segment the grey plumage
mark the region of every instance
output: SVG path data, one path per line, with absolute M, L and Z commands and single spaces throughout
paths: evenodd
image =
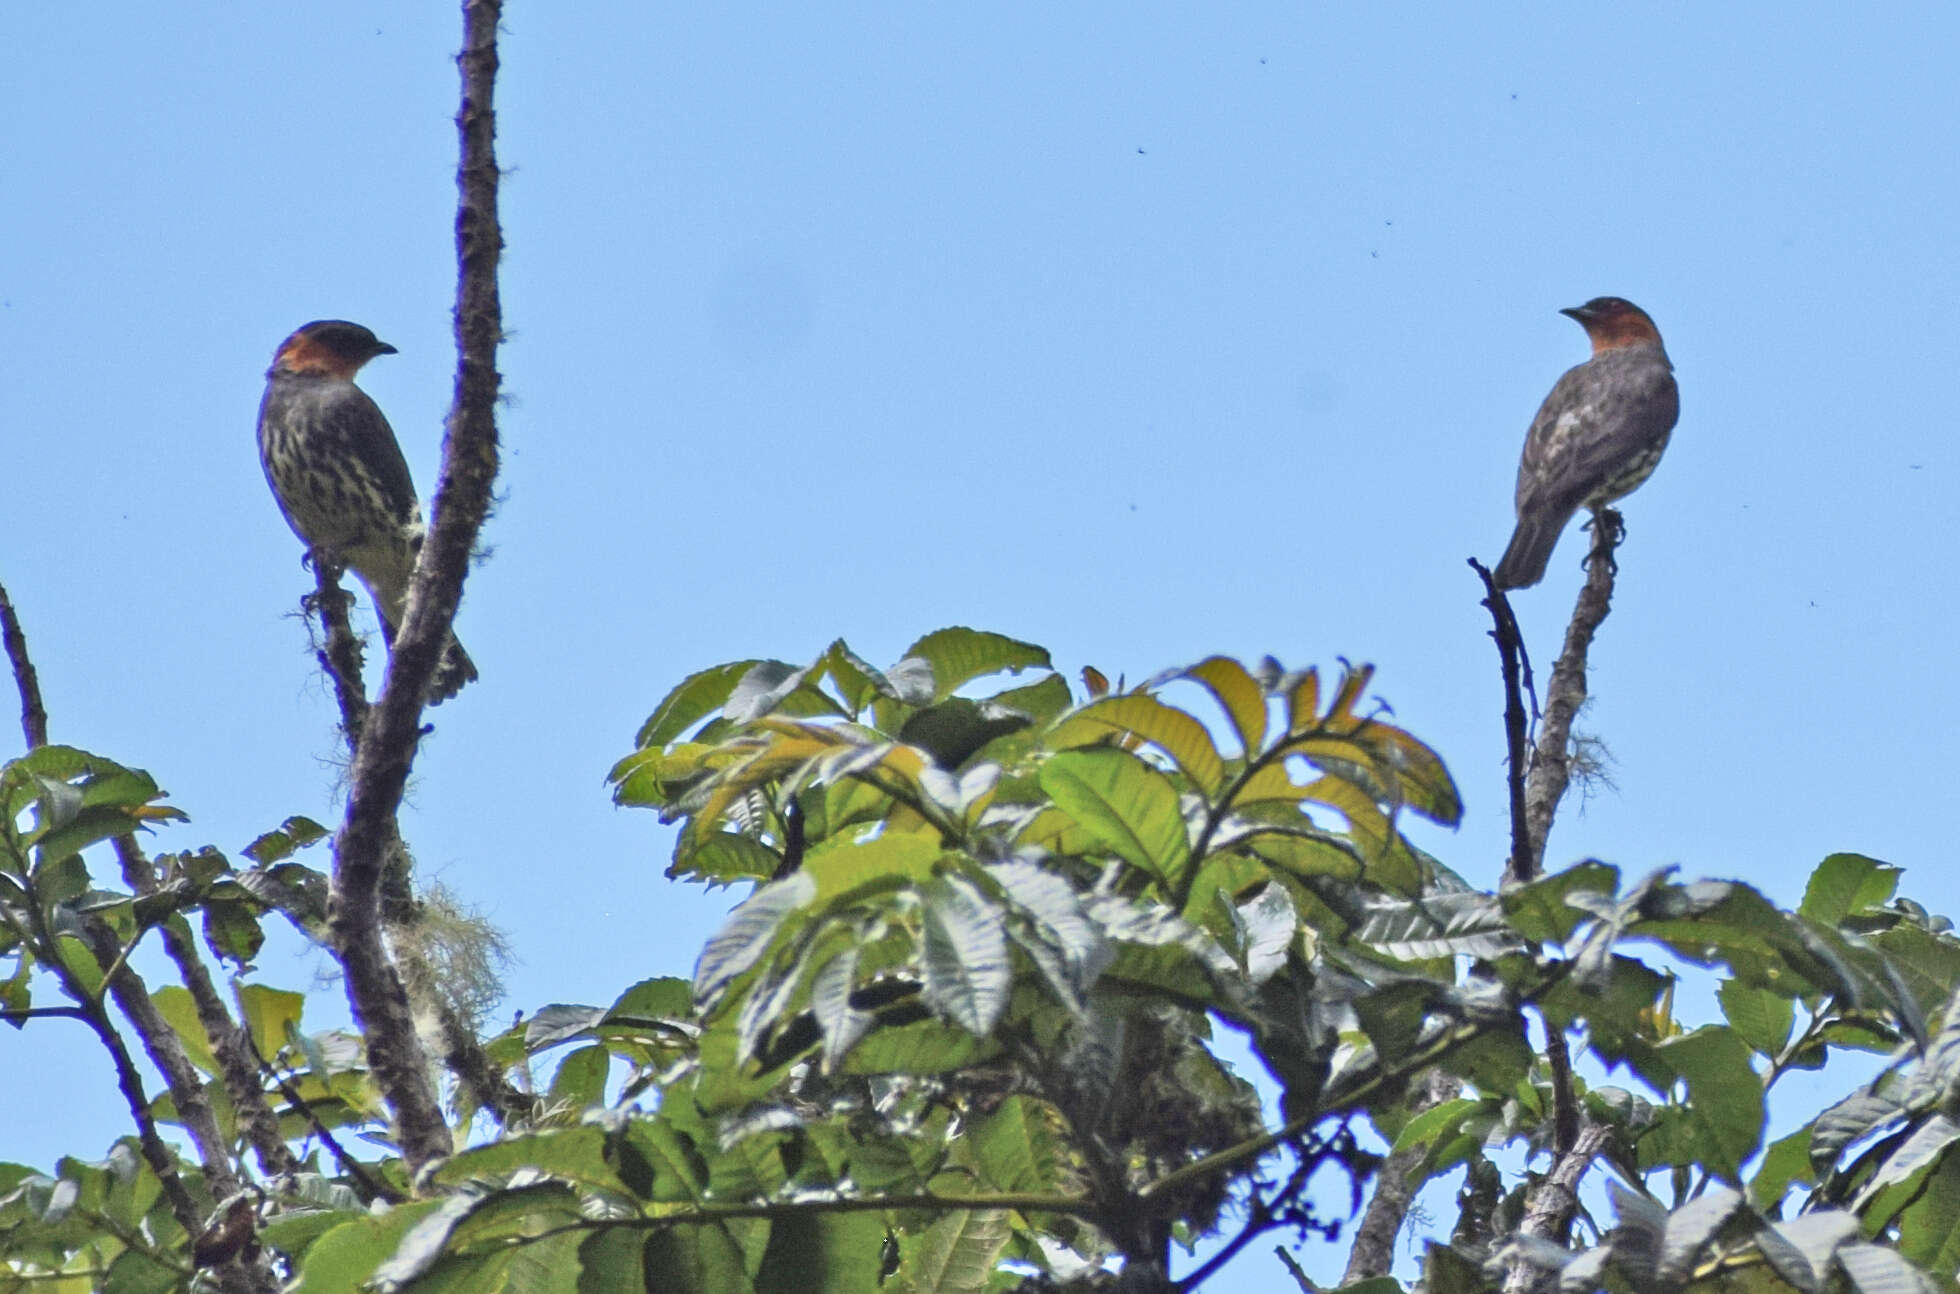
M 1604 298 L 1569 312 L 1586 325 L 1597 346 L 1594 357 L 1563 374 L 1543 403 L 1528 432 L 1520 463 L 1516 491 L 1517 526 L 1493 577 L 1500 588 L 1525 588 L 1539 582 L 1567 523 L 1581 506 L 1601 509 L 1640 486 L 1656 468 L 1678 416 L 1678 392 L 1670 362 L 1656 330 L 1643 312 L 1616 298 Z

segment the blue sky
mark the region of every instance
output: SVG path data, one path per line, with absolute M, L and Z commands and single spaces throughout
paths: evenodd
M 663 6 L 511 6 L 500 89 L 506 231 L 505 496 L 458 624 L 484 679 L 435 715 L 404 824 L 426 874 L 478 905 L 513 941 L 509 1008 L 608 999 L 640 976 L 681 972 L 731 897 L 663 881 L 669 838 L 649 814 L 611 809 L 602 776 L 667 686 L 700 666 L 757 654 L 806 659 L 840 634 L 874 662 L 953 622 L 1007 632 L 1132 680 L 1213 652 L 1377 663 L 1377 692 L 1451 763 L 1469 807 L 1463 828 L 1423 842 L 1472 880 L 1494 882 L 1504 851 L 1499 683 L 1467 558 L 1502 551 L 1519 443 L 1539 399 L 1586 346 L 1557 308 L 1611 292 L 1649 309 L 1676 359 L 1684 413 L 1664 465 L 1625 507 L 1631 530 L 1583 724 L 1612 747 L 1616 788 L 1566 806 L 1547 857 L 1746 878 L 1788 903 L 1824 853 L 1855 848 L 1907 867 L 1906 891 L 1946 911 L 1960 688 L 1954 681 L 1954 438 L 1956 109 L 1949 67 L 1960 11 L 1928 3 L 1855 16 L 1823 5 L 1503 6 Z M 401 348 L 364 374 L 429 491 L 450 390 L 456 16 L 445 6 L 185 3 L 6 7 L 0 19 L 0 565 L 39 662 L 56 738 L 150 769 L 194 819 L 155 846 L 237 848 L 290 813 L 335 818 L 332 710 L 288 614 L 308 582 L 255 462 L 252 419 L 273 345 L 305 319 L 352 317 Z M 106 1066 L 59 1020 L 0 1035 L 0 1090 L 40 1117 L 10 1123 L 0 1159 L 99 1153 L 125 1124 Z M 1544 585 L 1515 599 L 1536 657 L 1549 666 L 1577 584 L 1581 539 L 1569 534 Z M 267 950 L 258 978 L 304 987 L 321 962 L 289 945 Z M 333 987 L 316 992 L 316 1025 L 345 1017 Z M 1267 1254 L 1244 1279 L 1285 1281 Z

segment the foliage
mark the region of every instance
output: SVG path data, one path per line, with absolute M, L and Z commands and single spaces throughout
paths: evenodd
M 302 998 L 249 980 L 267 916 L 322 934 L 325 880 L 298 859 L 324 830 L 296 817 L 231 858 L 211 849 L 166 856 L 148 893 L 103 882 L 88 860 L 99 841 L 176 818 L 147 775 L 78 751 L 47 746 L 0 769 L 0 950 L 13 959 L 0 1001 L 23 1024 L 48 1002 L 100 1012 L 108 973 L 152 930 L 192 931 L 245 978 L 239 998 L 284 1135 L 304 1152 L 296 1172 L 263 1175 L 245 1211 L 294 1289 L 973 1291 L 1107 1284 L 1120 1266 L 1130 1289 L 1168 1288 L 1176 1249 L 1339 1228 L 1379 1167 L 1359 1131 L 1418 1154 L 1415 1180 L 1465 1175 L 1455 1234 L 1429 1244 L 1422 1280 L 1431 1291 L 1492 1289 L 1507 1262 L 1537 1263 L 1565 1289 L 1921 1290 L 1960 1254 L 1960 948 L 1945 923 L 1895 895 L 1897 870 L 1853 854 L 1825 858 L 1793 912 L 1741 884 L 1638 877 L 1592 861 L 1497 894 L 1475 889 L 1402 836 L 1405 814 L 1453 825 L 1461 801 L 1439 757 L 1367 702 L 1368 669 L 1321 674 L 1214 657 L 1119 691 L 1094 674 L 1078 699 L 1038 647 L 991 633 L 946 628 L 879 670 L 837 642 L 807 666 L 752 659 L 695 673 L 662 700 L 612 774 L 615 798 L 679 824 L 670 877 L 750 888 L 701 952 L 691 980 L 648 978 L 605 1007 L 551 1005 L 483 1045 L 507 1073 L 551 1072 L 525 1111 L 412 1184 L 394 1158 L 357 1038 L 302 1029 Z M 195 1246 L 134 1137 L 100 1161 L 0 1167 L 0 1237 L 9 1271 L 44 1288 L 180 1289 L 192 1279 Z M 1604 1128 L 1614 1222 L 1569 1248 L 1514 1235 L 1532 1180 L 1501 1152 L 1549 1145 L 1558 1097 L 1534 1028 L 1572 1038 L 1584 1118 Z M 1884 1058 L 1877 1077 L 1765 1146 L 1777 1080 L 1848 1050 Z M 184 988 L 153 994 L 239 1147 L 211 1044 Z M 1277 1120 L 1218 1054 L 1219 1030 L 1243 1036 L 1279 1095 Z M 1676 1017 L 1679 981 L 1715 984 L 1721 1020 L 1694 1026 Z M 1431 1066 L 1459 1080 L 1455 1097 L 1413 1115 L 1401 1096 Z M 203 1210 L 223 1213 L 198 1164 L 178 1164 Z M 487 1126 L 459 1089 L 457 1131 Z

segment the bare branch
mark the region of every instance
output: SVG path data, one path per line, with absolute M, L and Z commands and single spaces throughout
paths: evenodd
M 503 331 L 496 273 L 503 241 L 498 218 L 493 99 L 501 0 L 465 0 L 461 106 L 457 118 L 461 142 L 457 228 L 459 279 L 456 321 L 459 357 L 456 387 L 429 532 L 421 549 L 404 619 L 392 646 L 381 694 L 366 716 L 353 767 L 346 815 L 337 837 L 329 923 L 346 977 L 349 1000 L 366 1036 L 370 1067 L 393 1109 L 404 1156 L 413 1171 L 450 1152 L 452 1144 L 402 982 L 382 939 L 380 893 L 401 799 L 422 732 L 420 709 L 448 639 L 476 538 L 489 506 L 499 460 L 495 414 L 500 379 L 494 366 Z
M 1276 1245 L 1274 1249 L 1275 1254 L 1291 1276 L 1303 1294 L 1321 1294 L 1320 1290 L 1308 1276 L 1297 1260 L 1293 1258 L 1284 1245 Z
M 31 750 L 47 744 L 47 716 L 43 706 L 36 672 L 27 651 L 27 645 L 13 606 L 4 587 L 0 585 L 0 638 L 11 665 L 20 699 L 22 732 L 27 746 Z
M 1504 591 L 1498 587 L 1491 572 L 1473 557 L 1469 563 L 1483 581 L 1487 593 L 1482 604 L 1490 611 L 1493 622 L 1492 637 L 1498 646 L 1505 699 L 1504 717 L 1507 752 L 1507 786 L 1512 847 L 1505 871 L 1506 882 L 1525 882 L 1536 876 L 1538 851 L 1532 847 L 1526 807 L 1527 737 L 1523 690 L 1529 667 L 1521 632 Z
M 1558 1157 L 1549 1173 L 1529 1194 L 1520 1234 L 1565 1244 L 1579 1202 L 1578 1185 L 1593 1162 L 1609 1143 L 1610 1133 L 1606 1126 L 1588 1121 L 1581 1128 L 1570 1150 Z M 1504 1282 L 1504 1294 L 1522 1294 L 1537 1287 L 1544 1275 L 1529 1263 L 1514 1260 Z
M 199 1022 L 207 1036 L 241 1128 L 258 1157 L 261 1168 L 270 1175 L 291 1172 L 298 1163 L 280 1133 L 278 1121 L 263 1093 L 255 1069 L 239 1044 L 247 1032 L 230 1015 L 192 938 L 177 923 L 165 922 L 159 927 L 163 944 L 191 997 Z M 157 892 L 155 869 L 133 836 L 122 836 L 113 841 L 125 882 L 134 893 L 147 895 Z
M 350 617 L 351 596 L 340 583 L 344 571 L 315 552 L 312 558 L 317 590 L 305 600 L 305 606 L 319 616 L 325 637 L 317 644 L 317 660 L 332 683 L 342 718 L 342 731 L 351 753 L 356 750 L 369 708 L 363 680 L 364 650 L 362 640 L 352 629 Z
M 1415 1195 L 1410 1175 L 1428 1155 L 1430 1147 L 1418 1146 L 1389 1154 L 1377 1170 L 1375 1187 L 1356 1233 L 1341 1286 L 1389 1274 L 1393 1264 L 1395 1244 Z M 1461 1089 L 1461 1081 L 1437 1068 L 1413 1083 L 1405 1102 L 1410 1114 L 1418 1114 L 1455 1097 Z
M 1553 817 L 1570 780 L 1570 726 L 1586 699 L 1588 655 L 1594 635 L 1609 612 L 1616 571 L 1614 553 L 1625 531 L 1620 514 L 1609 508 L 1596 511 L 1591 528 L 1591 547 L 1586 561 L 1587 579 L 1578 597 L 1561 652 L 1555 664 L 1547 690 L 1544 716 L 1532 757 L 1526 796 L 1526 813 L 1532 848 L 1530 875 L 1539 874 Z

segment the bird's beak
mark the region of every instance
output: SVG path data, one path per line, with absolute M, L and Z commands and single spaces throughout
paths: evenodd
M 399 354 L 398 349 L 390 344 L 378 341 L 374 353 L 377 355 L 384 355 Z
M 1586 306 L 1563 308 L 1558 312 L 1583 324 L 1594 317 L 1594 312 Z

